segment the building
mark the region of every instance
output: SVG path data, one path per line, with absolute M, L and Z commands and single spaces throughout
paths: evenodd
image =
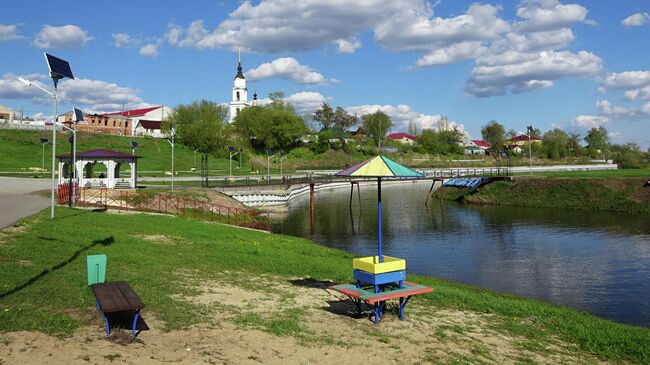
M 161 125 L 162 127 L 162 121 L 147 120 L 141 119 L 137 123 L 135 130 L 135 134 L 133 135 L 140 136 L 147 136 L 157 138 L 163 138 L 166 136 L 162 132 Z
M 530 141 L 528 135 L 519 135 L 509 139 L 505 144 L 506 150 L 510 151 L 515 154 L 522 154 L 524 151 L 524 147 L 530 142 L 532 144 L 542 143 L 542 139 L 536 136 L 530 136 Z
M 251 105 L 248 101 L 247 96 L 247 92 L 246 81 L 242 71 L 241 61 L 240 57 L 240 53 L 238 50 L 238 62 L 237 73 L 234 79 L 232 91 L 232 99 L 229 106 L 229 123 L 233 122 L 238 112 L 243 109 Z M 254 102 L 256 101 L 256 93 L 255 95 Z
M 9 123 L 13 122 L 15 115 L 14 111 L 8 108 L 1 105 L 0 106 L 0 120 L 4 122 L 9 122 Z
M 464 150 L 464 154 L 469 155 L 485 155 L 487 151 L 491 146 L 491 144 L 483 140 L 468 140 L 463 144 Z
M 132 120 L 128 118 L 117 115 L 89 114 L 84 114 L 84 121 L 75 123 L 75 129 L 79 131 L 91 133 L 99 133 L 117 135 L 128 136 L 132 135 Z M 73 116 L 72 112 L 67 112 L 67 113 L 59 116 L 57 121 L 71 126 Z
M 393 141 L 399 142 L 399 143 L 411 145 L 415 144 L 417 141 L 417 137 L 410 134 L 404 133 L 394 133 L 388 135 L 387 138 Z
M 130 126 L 131 126 L 131 135 L 136 135 L 135 130 L 140 120 L 163 121 L 170 116 L 173 111 L 172 109 L 166 106 L 156 106 L 147 108 L 137 109 L 119 112 L 115 112 L 100 114 L 106 116 L 117 116 L 127 118 L 131 120 Z

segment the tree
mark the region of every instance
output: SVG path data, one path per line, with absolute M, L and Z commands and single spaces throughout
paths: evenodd
M 163 130 L 168 133 L 174 128 L 176 132 L 175 138 L 177 142 L 196 150 L 202 154 L 202 163 L 201 167 L 205 183 L 207 184 L 207 177 L 208 155 L 217 152 L 224 147 L 228 137 L 228 129 L 225 122 L 228 112 L 228 108 L 220 104 L 206 100 L 202 100 L 187 104 L 182 104 L 178 105 L 168 118 L 163 125 Z
M 482 138 L 486 141 L 491 144 L 493 149 L 498 152 L 502 151 L 504 146 L 505 138 L 505 129 L 503 125 L 493 120 L 486 125 L 482 127 L 481 132 Z
M 412 135 L 417 135 L 418 129 L 417 131 L 417 127 L 414 121 L 412 119 L 408 124 L 408 133 Z
M 517 136 L 518 134 L 518 132 L 517 131 L 513 129 L 509 129 L 504 137 L 509 140 Z
M 621 145 L 612 145 L 611 149 L 614 161 L 622 168 L 642 168 L 642 161 L 644 157 L 644 153 L 643 153 L 638 145 L 633 143 L 628 143 Z
M 602 126 L 597 128 L 595 127 L 590 129 L 586 136 L 585 135 L 584 140 L 587 144 L 587 148 L 589 152 L 593 158 L 601 158 L 606 156 L 610 142 L 607 130 Z
M 543 136 L 542 143 L 544 151 L 545 156 L 552 159 L 557 160 L 561 158 L 566 157 L 569 153 L 569 137 L 566 132 L 558 128 L 546 132 Z
M 320 109 L 316 110 L 315 114 L 313 119 L 321 123 L 323 127 L 322 129 L 327 129 L 331 127 L 334 123 L 335 112 L 331 106 L 327 103 L 323 103 Z
M 298 145 L 300 137 L 304 136 L 306 132 L 306 127 L 303 119 L 296 115 L 294 108 L 289 104 L 283 101 L 283 96 L 272 97 L 272 102 L 264 106 L 254 106 L 243 109 L 237 115 L 233 124 L 242 137 L 249 141 L 252 147 L 258 151 L 263 151 L 267 149 L 274 150 L 282 150 L 286 151 Z
M 567 146 L 570 152 L 576 157 L 579 155 L 582 148 L 580 145 L 580 141 L 581 137 L 579 133 L 573 132 L 569 133 L 568 137 Z
M 367 114 L 362 116 L 363 126 L 364 130 L 368 136 L 374 142 L 376 146 L 381 147 L 381 142 L 385 139 L 386 134 L 392 125 L 392 121 L 388 115 L 381 111 L 377 111 L 373 113 Z
M 437 130 L 425 129 L 420 136 L 418 142 L 418 148 L 423 152 L 434 154 L 463 154 L 463 148 L 456 142 L 462 138 L 462 133 L 456 129 L 450 130 Z

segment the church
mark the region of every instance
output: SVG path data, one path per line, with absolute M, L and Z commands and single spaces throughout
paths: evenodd
M 258 94 L 254 93 L 252 102 L 248 102 L 247 93 L 246 81 L 242 72 L 241 59 L 241 54 L 238 49 L 238 60 L 237 73 L 234 79 L 234 82 L 232 90 L 232 98 L 229 107 L 229 123 L 232 123 L 240 110 L 252 105 L 256 105 L 257 101 L 257 95 Z

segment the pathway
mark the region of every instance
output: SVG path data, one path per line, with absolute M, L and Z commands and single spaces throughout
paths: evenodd
M 18 178 L 0 177 L 0 229 L 12 225 L 23 218 L 37 213 L 50 206 L 50 198 L 45 195 L 39 195 L 34 192 L 45 190 L 49 191 L 51 180 L 47 179 L 30 179 Z

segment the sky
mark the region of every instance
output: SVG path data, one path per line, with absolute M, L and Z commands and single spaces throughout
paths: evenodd
M 194 0 L 185 2 L 160 0 L 94 2 L 81 0 L 52 2 L 8 0 L 0 15 L 0 104 L 30 116 L 47 117 L 52 115 L 51 101 L 44 92 L 17 82 L 21 76 L 50 89 L 43 51 L 69 61 L 76 78 L 59 83 L 60 111 L 78 107 L 87 112 L 115 111 L 157 105 L 172 106 L 200 99 L 229 103 L 237 64 L 237 49 L 241 47 L 242 61 L 250 98 L 255 91 L 262 100 L 271 92 L 282 91 L 300 114 L 311 113 L 325 102 L 359 115 L 381 110 L 393 118 L 393 132 L 404 132 L 411 121 L 420 129 L 436 127 L 442 115 L 473 138 L 480 138 L 480 127 L 493 119 L 518 132 L 531 125 L 544 131 L 557 127 L 584 135 L 591 127 L 604 126 L 615 143 L 636 143 L 646 150 L 650 145 L 650 0 L 601 1 L 597 0 L 505 0 L 499 1 L 425 0 L 272 0 L 250 1 Z

